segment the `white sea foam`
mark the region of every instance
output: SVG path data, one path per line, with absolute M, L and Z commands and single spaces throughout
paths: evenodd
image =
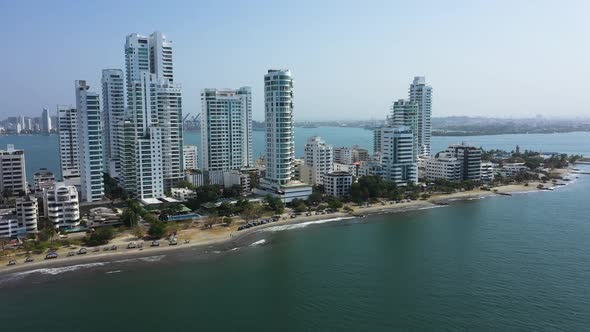
M 337 218 L 325 219 L 321 220 L 305 222 L 296 224 L 284 225 L 278 226 L 274 226 L 263 229 L 263 231 L 267 231 L 272 232 L 288 230 L 303 228 L 309 226 L 309 225 L 320 224 L 336 221 L 352 219 L 357 218 L 355 217 L 339 217 Z
M 146 262 L 157 262 L 162 260 L 165 256 L 166 255 L 160 255 L 158 256 L 152 256 L 139 258 L 139 260 Z
M 251 244 L 251 246 L 255 246 L 262 245 L 266 243 L 266 240 L 264 239 L 257 241 Z
M 95 267 L 102 266 L 110 263 L 107 262 L 98 262 L 94 263 L 91 263 L 74 265 L 54 268 L 44 268 L 38 269 L 17 273 L 16 272 L 15 276 L 22 276 L 37 273 L 49 275 L 56 275 L 68 272 Z
M 235 248 L 233 248 L 229 251 L 236 251 L 240 249 L 237 247 Z
M 109 271 L 104 274 L 111 274 L 120 273 L 123 271 L 119 270 L 112 270 L 114 271 Z

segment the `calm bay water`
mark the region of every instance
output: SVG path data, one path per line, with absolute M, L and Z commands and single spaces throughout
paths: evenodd
M 579 132 L 577 133 L 549 134 L 529 134 L 482 136 L 452 137 L 432 137 L 432 151 L 437 152 L 445 149 L 449 144 L 466 142 L 482 146 L 485 149 L 503 149 L 509 151 L 514 150 L 518 143 L 522 150 L 527 149 L 539 151 L 583 154 L 590 157 L 590 132 Z M 27 174 L 30 181 L 32 181 L 32 174 L 40 168 L 44 167 L 54 172 L 59 179 L 61 173 L 59 163 L 58 135 L 50 136 L 0 136 L 0 149 L 5 149 L 7 144 L 14 144 L 16 148 L 25 149 Z M 305 143 L 308 137 L 316 135 L 321 137 L 328 143 L 336 147 L 344 146 L 351 147 L 355 144 L 372 152 L 373 133 L 369 130 L 358 128 L 321 127 L 317 128 L 296 128 L 295 133 L 296 156 L 303 156 Z M 254 157 L 256 158 L 264 154 L 264 131 L 254 131 L 253 139 Z M 200 154 L 200 132 L 184 132 L 184 144 L 198 145 Z
M 308 226 L 304 228 L 255 234 L 241 248 L 202 256 L 187 250 L 144 261 L 117 263 L 53 275 L 35 273 L 15 282 L 3 283 L 0 275 L 0 295 L 3 300 L 0 315 L 3 329 L 10 331 L 58 331 L 69 330 L 100 331 L 160 331 L 164 330 L 243 331 L 381 331 L 404 330 L 553 330 L 576 331 L 587 330 L 590 319 L 590 208 L 590 176 L 581 176 L 576 182 L 552 192 L 540 192 L 454 203 L 448 207 L 346 220 Z M 264 245 L 250 246 L 262 240 Z

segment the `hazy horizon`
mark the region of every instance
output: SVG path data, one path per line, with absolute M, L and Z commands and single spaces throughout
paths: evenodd
M 589 48 L 584 42 L 590 32 L 590 22 L 586 17 L 590 3 L 581 1 L 552 2 L 548 1 L 476 3 L 467 1 L 410 3 L 369 1 L 364 3 L 342 1 L 282 3 L 253 1 L 248 3 L 230 2 L 217 3 L 104 1 L 94 3 L 10 1 L 0 0 L 0 32 L 10 52 L 1 53 L 4 77 L 1 81 L 0 118 L 19 115 L 39 116 L 44 106 L 54 114 L 56 104 L 74 104 L 74 79 L 86 79 L 94 91 L 101 93 L 100 80 L 101 70 L 107 68 L 124 68 L 124 46 L 126 34 L 135 32 L 143 34 L 161 31 L 173 41 L 175 81 L 183 86 L 183 113 L 195 115 L 200 112 L 200 91 L 205 88 L 252 87 L 254 120 L 263 119 L 263 77 L 268 68 L 290 68 L 295 80 L 295 121 L 316 120 L 378 120 L 385 117 L 393 100 L 407 97 L 407 90 L 414 76 L 426 76 L 427 83 L 433 87 L 433 116 L 479 116 L 505 118 L 556 117 L 565 118 L 588 117 L 590 113 L 590 95 L 586 93 L 586 80 L 590 73 Z

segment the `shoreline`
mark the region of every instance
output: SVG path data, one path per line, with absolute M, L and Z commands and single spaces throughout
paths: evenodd
M 67 248 L 62 248 L 58 250 L 60 257 L 53 260 L 44 260 L 45 254 L 33 255 L 35 261 L 24 264 L 24 256 L 17 258 L 17 265 L 11 266 L 6 265 L 9 259 L 3 258 L 0 268 L 0 276 L 18 273 L 32 273 L 38 270 L 57 268 L 64 268 L 78 265 L 107 263 L 130 259 L 138 259 L 161 255 L 171 252 L 186 250 L 200 250 L 204 253 L 208 252 L 208 248 L 213 247 L 212 251 L 233 247 L 241 247 L 251 245 L 246 239 L 262 231 L 277 227 L 281 230 L 292 229 L 287 227 L 305 223 L 324 222 L 333 222 L 345 219 L 361 218 L 369 215 L 401 213 L 444 206 L 456 201 L 465 201 L 497 196 L 546 191 L 537 189 L 537 181 L 526 186 L 522 185 L 509 185 L 493 188 L 498 191 L 488 191 L 477 189 L 449 194 L 436 194 L 427 199 L 393 204 L 385 203 L 377 203 L 367 207 L 351 206 L 354 210 L 350 213 L 342 212 L 321 215 L 301 216 L 272 223 L 241 231 L 237 231 L 237 222 L 229 227 L 219 226 L 209 230 L 189 229 L 180 231 L 178 244 L 173 246 L 167 244 L 167 240 L 160 240 L 160 247 L 150 247 L 151 241 L 138 240 L 133 236 L 122 236 L 114 239 L 107 245 L 100 246 L 101 250 L 105 246 L 117 245 L 119 249 L 115 251 L 108 251 L 92 252 L 92 248 L 88 248 L 88 254 L 66 257 L 68 251 L 77 251 L 77 249 Z M 143 242 L 144 249 L 127 249 L 127 244 L 132 241 Z M 181 239 L 187 235 L 190 239 L 190 243 L 185 243 Z

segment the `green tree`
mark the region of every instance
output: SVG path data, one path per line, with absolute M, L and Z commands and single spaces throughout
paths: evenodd
M 139 218 L 138 214 L 134 211 L 133 210 L 128 208 L 123 213 L 121 217 L 121 220 L 125 226 L 130 227 L 132 227 L 138 224 Z
M 265 198 L 266 202 L 267 203 L 270 210 L 274 211 L 274 213 L 281 214 L 284 212 L 284 204 L 280 198 L 271 195 L 267 195 Z
M 87 246 L 96 246 L 105 244 L 109 242 L 113 237 L 114 233 L 112 227 L 102 227 L 91 233 L 84 238 L 83 241 Z
M 164 236 L 166 231 L 166 227 L 165 223 L 158 221 L 151 223 L 151 224 L 147 232 L 150 237 L 155 238 L 160 238 Z
M 328 201 L 328 207 L 335 210 L 338 210 L 343 207 L 343 203 L 339 200 L 335 198 L 333 198 Z

